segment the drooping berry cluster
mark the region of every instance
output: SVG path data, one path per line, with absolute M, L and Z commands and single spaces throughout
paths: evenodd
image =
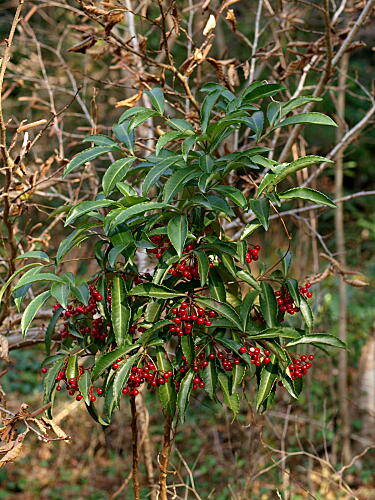
M 185 356 L 182 356 L 182 360 L 183 366 L 180 366 L 179 373 L 183 374 L 182 377 L 184 377 L 186 373 L 192 370 L 195 374 L 193 381 L 193 390 L 201 389 L 205 388 L 205 384 L 198 373 L 201 369 L 202 370 L 208 366 L 209 362 L 205 359 L 206 357 L 205 353 L 201 352 L 195 360 L 193 366 L 190 366 Z M 174 383 L 175 383 L 176 391 L 178 392 L 180 387 L 181 379 L 176 379 Z M 197 345 L 194 349 L 198 350 L 201 348 Z
M 55 380 L 57 383 L 56 387 L 56 391 L 60 392 L 64 386 L 70 397 L 71 396 L 76 396 L 76 400 L 80 402 L 83 398 L 83 395 L 80 393 L 78 383 L 80 378 L 83 374 L 85 370 L 83 367 L 79 367 L 79 375 L 76 377 L 67 378 L 66 370 L 65 368 L 59 371 Z M 96 391 L 97 395 L 101 396 L 105 391 L 100 387 L 95 387 L 91 384 L 89 390 L 89 395 L 90 401 L 95 402 L 97 398 L 94 394 L 94 390 Z M 48 372 L 48 368 L 44 367 L 41 370 L 44 375 Z
M 170 378 L 173 374 L 171 370 L 169 370 L 162 372 L 156 368 L 156 367 L 152 362 L 148 362 L 142 367 L 138 367 L 135 365 L 132 367 L 130 375 L 126 385 L 122 390 L 122 394 L 127 394 L 131 396 L 135 396 L 139 394 L 138 388 L 144 383 L 148 383 L 149 388 L 157 387 L 163 385 L 168 382 Z
M 258 255 L 261 248 L 259 245 L 256 245 L 252 248 L 248 248 L 245 258 L 247 263 L 251 263 L 253 261 L 257 261 L 259 257 L 259 255 Z
M 90 295 L 87 307 L 81 303 L 75 304 L 69 304 L 66 310 L 62 311 L 61 315 L 67 321 L 64 321 L 60 334 L 61 338 L 74 337 L 69 331 L 69 327 L 70 323 L 81 335 L 91 335 L 91 337 L 102 341 L 106 340 L 108 334 L 109 326 L 105 326 L 103 318 L 99 315 L 97 307 L 98 302 L 102 301 L 103 297 L 97 290 L 93 284 L 89 286 Z M 60 303 L 54 304 L 53 312 L 62 307 Z
M 259 347 L 249 346 L 251 347 L 242 346 L 239 350 L 240 353 L 243 354 L 247 352 L 250 356 L 251 360 L 251 363 L 256 366 L 260 366 L 263 362 L 263 364 L 268 364 L 271 360 L 269 356 L 270 356 L 270 351 L 266 349 L 263 350 L 263 353 Z
M 298 360 L 297 358 L 292 359 L 293 363 L 289 365 L 289 369 L 292 380 L 294 380 L 297 378 L 301 378 L 302 376 L 307 374 L 309 369 L 313 366 L 310 361 L 314 361 L 314 354 L 308 355 L 300 355 Z
M 180 304 L 175 306 L 171 309 L 172 315 L 175 316 L 173 320 L 174 325 L 169 325 L 169 331 L 179 336 L 188 335 L 192 332 L 194 323 L 199 326 L 206 326 L 208 327 L 212 325 L 211 319 L 216 317 L 216 312 L 211 310 L 206 310 L 192 303 L 190 304 L 184 301 Z
M 283 287 L 279 290 L 275 291 L 275 296 L 276 296 L 279 309 L 282 313 L 286 312 L 292 316 L 300 310 L 295 304 L 293 299 L 289 293 L 287 287 Z M 313 295 L 311 291 L 309 291 L 311 284 L 307 282 L 304 287 L 300 287 L 299 291 L 303 297 L 307 298 L 311 298 Z

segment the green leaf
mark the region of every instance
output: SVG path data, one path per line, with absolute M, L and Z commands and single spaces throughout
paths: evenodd
M 238 272 L 237 271 L 237 276 L 240 280 L 245 282 L 247 283 L 255 289 L 259 291 L 261 290 L 261 286 L 259 282 L 249 273 L 246 271 L 242 270 Z
M 145 314 L 145 321 L 149 323 L 154 323 L 160 316 L 161 307 L 161 303 L 156 301 L 149 301 L 146 307 Z
M 49 369 L 43 380 L 44 390 L 44 395 L 43 399 L 44 403 L 49 403 L 51 400 L 51 396 L 56 383 L 56 379 L 59 372 L 63 367 L 64 363 L 64 359 L 57 359 Z
M 276 128 L 290 125 L 301 124 L 313 124 L 337 127 L 337 124 L 329 117 L 321 113 L 315 112 L 309 112 L 307 113 L 301 113 L 287 118 L 281 122 L 275 125 L 274 128 Z
M 288 291 L 294 302 L 297 307 L 299 307 L 301 295 L 299 290 L 298 281 L 294 279 L 290 278 L 288 279 L 287 279 L 285 283 L 288 289 Z
M 124 280 L 121 276 L 115 275 L 112 280 L 111 297 L 111 320 L 117 346 L 121 346 L 125 343 L 131 343 L 132 339 L 129 333 L 129 323 L 131 314 L 131 310 L 128 303 L 126 295 L 126 290 Z
M 114 134 L 125 146 L 130 152 L 132 154 L 134 153 L 134 149 L 135 135 L 133 130 L 129 130 L 129 121 L 125 121 L 120 124 L 115 124 L 111 127 Z
M 148 345 L 148 344 L 156 332 L 162 329 L 166 326 L 172 324 L 171 320 L 161 320 L 157 322 L 150 328 L 149 328 L 144 332 L 142 334 L 138 341 L 140 343 L 144 346 Z
M 151 90 L 144 91 L 146 95 L 147 94 L 155 110 L 161 115 L 163 115 L 165 107 L 165 103 L 164 94 L 161 88 L 156 87 Z
M 123 223 L 129 219 L 137 215 L 143 214 L 148 211 L 168 208 L 173 208 L 172 206 L 165 203 L 153 202 L 142 202 L 144 203 L 139 203 L 123 210 L 115 217 L 111 221 L 111 227 L 113 228 Z
M 234 187 L 230 186 L 229 186 L 219 185 L 221 186 L 216 186 L 211 189 L 214 190 L 220 193 L 221 193 L 232 201 L 237 205 L 243 209 L 247 206 L 247 202 L 244 196 L 240 190 Z
M 60 264 L 62 259 L 71 249 L 90 237 L 92 234 L 85 232 L 99 225 L 96 221 L 95 223 L 91 223 L 83 225 L 74 230 L 71 234 L 61 241 L 56 256 L 56 263 Z
M 242 382 L 244 378 L 246 370 L 246 365 L 242 364 L 238 364 L 234 365 L 234 367 L 232 371 L 232 389 L 231 394 L 234 394 L 236 390 L 237 386 L 239 386 Z
M 52 336 L 58 320 L 60 316 L 62 309 L 63 308 L 57 308 L 59 309 L 55 310 L 50 321 L 46 330 L 45 337 L 45 347 L 47 356 L 49 356 Z
M 332 335 L 326 334 L 315 333 L 307 335 L 301 337 L 297 340 L 292 341 L 287 344 L 286 347 L 289 347 L 302 344 L 323 344 L 339 348 L 346 348 L 346 345 L 338 338 Z
M 209 273 L 209 278 L 208 276 L 209 284 L 209 289 L 211 296 L 215 299 L 219 301 L 224 302 L 226 301 L 226 292 L 224 284 L 222 279 L 218 272 L 217 273 L 216 269 L 211 269 Z
M 217 370 L 215 360 L 209 360 L 208 366 L 203 369 L 200 373 L 200 375 L 205 384 L 205 390 L 209 395 L 212 400 L 216 399 L 216 389 L 218 377 L 217 374 Z
M 310 306 L 306 300 L 306 299 L 301 296 L 300 299 L 299 307 L 308 331 L 311 332 L 313 328 L 314 324 L 314 319 Z
M 185 375 L 180 384 L 179 391 L 177 397 L 177 405 L 179 412 L 179 416 L 182 424 L 184 423 L 186 410 L 188 405 L 192 389 L 193 381 L 195 374 L 192 370 Z
M 181 159 L 179 155 L 173 155 L 175 156 L 164 158 L 161 160 L 154 166 L 150 169 L 145 178 L 143 182 L 142 188 L 142 192 L 143 196 L 146 196 L 151 188 L 155 185 L 163 174 Z
M 105 416 L 105 420 L 106 420 L 110 423 L 111 421 L 113 412 L 116 406 L 116 403 L 115 398 L 113 392 L 114 377 L 111 377 L 107 385 L 105 395 L 103 408 L 103 412 Z
M 168 236 L 179 257 L 181 258 L 184 247 L 187 235 L 188 227 L 187 223 L 187 219 L 185 215 L 175 215 L 168 223 Z
M 27 259 L 29 258 L 33 259 L 37 259 L 49 262 L 50 260 L 49 256 L 44 252 L 42 251 L 30 251 L 17 256 L 15 260 Z
M 246 123 L 249 128 L 255 132 L 255 134 L 257 141 L 260 139 L 263 130 L 264 124 L 264 115 L 262 111 L 258 111 L 252 114 L 252 116 L 246 120 Z
M 39 282 L 59 282 L 59 283 L 63 282 L 63 279 L 51 273 L 42 273 L 40 272 L 36 274 L 26 275 L 26 274 L 20 279 L 15 287 L 14 287 L 13 291 L 13 295 L 18 296 L 16 292 L 23 287 L 27 285 Z
M 66 369 L 66 377 L 69 381 L 70 378 L 76 378 L 78 374 L 78 365 L 77 354 L 75 354 L 69 357 Z
M 195 296 L 195 302 L 202 306 L 210 309 L 216 312 L 221 316 L 231 321 L 234 326 L 240 331 L 242 331 L 242 323 L 240 318 L 236 311 L 233 307 L 226 303 L 224 303 L 214 299 L 200 296 Z
M 313 189 L 307 188 L 293 188 L 278 194 L 279 198 L 284 199 L 296 199 L 294 198 L 304 199 L 319 204 L 327 205 L 333 208 L 336 207 L 335 203 L 330 200 L 327 196 L 319 191 Z
M 71 286 L 71 289 L 72 293 L 77 300 L 86 306 L 88 305 L 90 294 L 88 285 L 85 283 L 80 284 L 82 285 L 76 286 Z
M 288 327 L 277 326 L 277 327 L 268 328 L 261 331 L 255 334 L 248 335 L 248 338 L 255 339 L 273 338 L 278 337 L 297 339 L 301 338 L 301 334 L 296 330 L 294 328 Z
M 123 365 L 116 371 L 112 388 L 113 392 L 113 396 L 115 400 L 115 406 L 119 406 L 120 399 L 122 392 L 124 386 L 128 379 L 131 370 L 133 366 L 136 362 L 140 355 L 137 353 L 127 359 Z
M 268 364 L 263 366 L 261 370 L 260 377 L 259 387 L 258 388 L 256 402 L 256 408 L 258 412 L 260 407 L 263 404 L 269 395 L 276 381 L 277 375 L 277 367 L 275 355 L 271 353 L 271 362 Z
M 229 379 L 224 373 L 218 373 L 218 379 L 223 393 L 224 401 L 225 403 L 232 412 L 235 419 L 238 414 L 240 409 L 240 403 L 238 394 L 232 394 L 230 386 Z
M 130 167 L 134 162 L 138 158 L 132 157 L 127 157 L 114 161 L 106 171 L 102 179 L 102 184 L 103 190 L 106 196 L 107 196 L 113 191 L 116 186 L 116 184 L 124 179 Z
M 184 335 L 180 338 L 182 351 L 187 360 L 190 366 L 193 362 L 195 357 L 195 345 L 193 340 L 191 334 L 187 335 Z
M 65 177 L 73 171 L 79 167 L 92 160 L 100 156 L 108 153 L 117 149 L 112 146 L 98 146 L 83 151 L 77 154 L 68 164 L 65 169 L 63 173 L 63 177 Z
M 95 134 L 84 137 L 81 142 L 91 142 L 95 144 L 97 146 L 103 146 L 118 147 L 118 145 L 114 140 L 107 136 L 102 134 Z
M 243 331 L 248 331 L 248 329 L 251 323 L 252 323 L 251 318 L 251 312 L 255 300 L 259 294 L 258 290 L 254 290 L 248 293 L 247 293 L 243 300 L 241 305 L 240 308 L 240 317 L 243 324 Z
M 36 297 L 29 303 L 25 310 L 21 320 L 21 332 L 24 337 L 32 321 L 39 310 L 51 295 L 50 290 L 47 290 Z
M 209 260 L 207 256 L 204 252 L 199 251 L 195 251 L 193 252 L 197 259 L 198 263 L 198 270 L 200 278 L 200 285 L 203 287 L 207 282 L 209 270 Z
M 269 225 L 269 200 L 266 198 L 260 198 L 262 199 L 250 200 L 250 207 L 251 209 L 257 217 L 260 223 L 261 223 L 265 230 L 267 230 Z
M 69 212 L 66 220 L 64 225 L 66 226 L 74 222 L 78 218 L 90 212 L 100 210 L 98 209 L 106 208 L 110 206 L 117 206 L 118 204 L 112 200 L 102 199 L 103 200 L 85 201 L 80 203 L 72 208 Z
M 212 92 L 205 96 L 200 111 L 201 125 L 201 129 L 204 134 L 207 129 L 211 112 L 215 104 L 220 96 L 222 92 L 221 90 L 217 90 Z
M 163 191 L 163 201 L 166 203 L 173 199 L 176 194 L 183 189 L 188 182 L 194 178 L 198 177 L 200 174 L 200 172 L 191 168 L 181 168 L 176 171 L 170 176 L 165 185 Z
M 176 139 L 181 138 L 185 138 L 187 134 L 177 131 L 169 131 L 160 136 L 160 137 L 157 142 L 155 148 L 155 153 L 157 156 L 161 153 L 160 152 L 168 142 L 174 141 Z
M 91 379 L 89 370 L 85 370 L 82 375 L 80 375 L 78 382 L 78 387 L 81 395 L 82 395 L 85 402 L 88 406 L 90 403 L 90 399 L 89 392 L 91 383 Z
M 131 131 L 143 123 L 150 118 L 157 116 L 160 114 L 156 111 L 148 109 L 146 109 L 146 110 L 139 113 L 132 118 L 128 127 L 129 131 Z
M 177 297 L 185 297 L 185 294 L 180 293 L 166 287 L 164 286 L 148 282 L 137 285 L 131 289 L 128 293 L 128 295 L 142 296 L 155 298 L 160 299 L 167 299 Z
M 126 345 L 118 348 L 112 351 L 99 356 L 96 361 L 92 371 L 92 379 L 93 381 L 103 374 L 105 370 L 111 366 L 118 358 L 123 356 L 132 350 L 139 349 L 140 346 L 137 344 L 132 345 Z
M 245 227 L 241 235 L 240 239 L 243 240 L 249 236 L 254 232 L 260 227 L 262 227 L 262 224 L 256 219 L 255 219 L 245 226 Z
M 285 89 L 284 85 L 276 84 L 260 84 L 260 82 L 253 82 L 259 85 L 255 86 L 251 85 L 249 87 L 244 89 L 242 96 L 243 100 L 252 102 L 260 98 L 273 95 Z
M 51 295 L 56 299 L 58 303 L 60 303 L 63 307 L 65 310 L 67 307 L 67 303 L 70 291 L 70 287 L 69 284 L 65 283 L 60 283 L 56 282 L 58 283 L 53 283 L 51 287 Z
M 146 111 L 150 111 L 149 108 L 144 107 L 140 106 L 135 106 L 131 108 L 130 108 L 123 112 L 118 121 L 118 123 L 121 123 L 129 118 L 130 118 L 138 114 L 144 113 Z
M 321 102 L 323 98 L 306 96 L 302 96 L 290 100 L 290 101 L 281 104 L 281 111 L 280 116 L 282 117 L 289 113 L 291 111 L 299 107 L 309 103 L 312 102 Z
M 176 408 L 176 401 L 177 397 L 175 387 L 170 376 L 169 381 L 159 387 L 159 396 L 164 409 L 167 414 L 172 417 L 174 416 Z M 168 370 L 172 370 L 172 366 L 168 359 L 167 355 L 164 349 L 165 348 L 157 347 L 157 366 L 159 371 L 163 373 Z
M 273 288 L 267 282 L 261 282 L 260 305 L 260 309 L 263 317 L 268 327 L 273 327 L 277 325 L 277 319 L 278 307 Z
M 1 286 L 0 293 L 0 304 L 6 290 L 11 283 L 14 279 L 15 277 L 28 269 L 31 270 L 31 268 L 39 268 L 41 269 L 45 266 L 40 263 L 32 263 L 24 266 L 19 269 L 13 273 L 2 287 Z

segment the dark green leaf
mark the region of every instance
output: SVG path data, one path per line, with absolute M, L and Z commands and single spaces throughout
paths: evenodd
M 176 408 L 176 401 L 177 397 L 175 387 L 170 376 L 169 381 L 159 387 L 159 396 L 164 409 L 167 414 L 172 417 L 174 416 Z M 172 366 L 168 359 L 167 355 L 164 349 L 165 348 L 157 347 L 157 364 L 158 370 L 162 373 L 169 370 L 172 370 Z
M 277 319 L 278 307 L 273 288 L 267 283 L 263 281 L 261 284 L 260 303 L 260 307 L 262 315 L 268 327 L 273 327 L 277 325 Z
M 21 331 L 22 335 L 25 335 L 32 321 L 39 310 L 51 295 L 50 290 L 47 290 L 36 297 L 29 303 L 25 310 L 21 320 Z
M 127 301 L 125 284 L 122 276 L 116 275 L 112 279 L 111 298 L 111 320 L 117 346 L 121 346 L 125 343 L 130 343 L 132 339 L 129 330 L 129 323 L 131 314 L 131 310 Z
M 115 401 L 115 405 L 119 407 L 120 398 L 122 394 L 122 390 L 124 386 L 128 379 L 131 370 L 133 366 L 136 362 L 140 355 L 137 353 L 127 359 L 123 365 L 116 371 L 112 388 L 113 392 L 113 396 Z
M 132 345 L 126 345 L 118 348 L 110 352 L 101 355 L 97 358 L 94 366 L 92 372 L 92 381 L 96 380 L 99 376 L 103 374 L 105 370 L 111 366 L 117 359 L 123 356 L 132 350 L 139 349 L 140 346 L 137 344 Z
M 321 113 L 315 112 L 309 112 L 307 113 L 301 113 L 287 118 L 281 122 L 275 125 L 274 129 L 275 128 L 291 125 L 300 124 L 313 124 L 337 127 L 337 124 L 329 117 Z
M 81 395 L 82 395 L 85 402 L 88 406 L 90 403 L 90 399 L 89 392 L 91 383 L 91 379 L 89 370 L 85 370 L 82 375 L 80 375 L 78 382 L 78 387 Z
M 64 171 L 63 178 L 79 167 L 92 160 L 100 156 L 115 150 L 118 147 L 114 148 L 113 146 L 98 146 L 83 151 L 79 153 L 69 162 Z
M 308 331 L 311 332 L 313 328 L 314 324 L 314 319 L 310 306 L 307 301 L 306 299 L 301 296 L 300 299 L 299 307 Z
M 298 281 L 294 279 L 290 278 L 288 279 L 287 279 L 285 283 L 287 287 L 288 291 L 294 302 L 297 307 L 299 307 L 301 295 L 299 290 Z
M 90 212 L 96 211 L 100 209 L 109 207 L 110 206 L 117 206 L 118 204 L 112 200 L 102 199 L 103 200 L 85 201 L 80 203 L 73 207 L 69 212 L 67 218 L 65 222 L 65 226 L 66 226 L 72 223 L 78 218 Z
M 56 383 L 56 379 L 59 372 L 64 366 L 64 359 L 57 359 L 53 364 L 48 370 L 47 374 L 45 376 L 43 381 L 44 389 L 44 395 L 43 399 L 44 403 L 50 403 L 52 393 Z
M 47 357 L 50 353 L 50 349 L 52 336 L 58 320 L 60 316 L 62 309 L 63 308 L 57 308 L 59 309 L 55 310 L 50 321 L 46 330 L 45 339 L 45 346 Z
M 51 295 L 56 299 L 58 303 L 60 303 L 63 307 L 65 310 L 67 307 L 67 303 L 70 291 L 70 286 L 68 285 L 70 284 L 57 282 L 52 284 L 51 289 Z
M 237 271 L 237 276 L 240 280 L 245 282 L 247 283 L 255 289 L 259 291 L 261 290 L 261 286 L 259 282 L 249 273 L 246 271 L 242 270 L 238 272 Z
M 188 230 L 187 219 L 185 215 L 175 215 L 168 223 L 168 236 L 179 257 L 181 258 L 184 247 Z
M 326 334 L 315 333 L 307 335 L 301 337 L 297 340 L 289 342 L 286 346 L 288 347 L 296 345 L 305 344 L 323 344 L 339 348 L 346 348 L 346 344 L 336 337 L 332 335 Z
M 192 390 L 193 380 L 195 373 L 191 370 L 185 375 L 180 384 L 179 391 L 177 397 L 177 405 L 179 412 L 179 416 L 182 424 L 184 423 L 186 410 L 189 402 L 190 396 Z
M 199 176 L 200 172 L 196 170 L 189 168 L 181 168 L 175 171 L 169 178 L 166 183 L 163 190 L 163 200 L 166 204 L 173 199 L 185 186 L 190 180 Z
M 314 203 L 326 205 L 334 208 L 336 207 L 335 203 L 330 200 L 327 196 L 319 191 L 313 189 L 307 188 L 293 188 L 277 195 L 282 199 L 294 199 L 296 198 L 303 199 L 314 202 Z
M 155 298 L 160 299 L 166 299 L 185 296 L 185 294 L 179 293 L 166 287 L 162 285 L 158 285 L 154 283 L 147 282 L 137 285 L 131 289 L 128 293 L 128 295 L 142 296 Z
M 230 186 L 220 185 L 221 186 L 216 186 L 212 188 L 214 190 L 220 193 L 221 193 L 232 201 L 237 205 L 243 209 L 247 206 L 247 202 L 244 196 L 240 190 L 234 187 Z
M 225 374 L 219 372 L 218 378 L 223 394 L 224 402 L 227 406 L 232 412 L 235 419 L 238 414 L 240 407 L 240 403 L 238 394 L 232 394 L 229 379 Z
M 260 407 L 268 397 L 276 381 L 277 375 L 277 366 L 275 356 L 271 353 L 271 362 L 268 364 L 263 366 L 261 370 L 260 377 L 259 387 L 258 388 L 256 402 L 256 406 L 257 412 Z
M 130 167 L 136 159 L 135 157 L 127 157 L 114 161 L 106 171 L 102 179 L 102 183 L 103 191 L 107 197 L 115 188 L 117 183 L 124 179 Z
M 72 378 L 76 378 L 78 374 L 78 369 L 77 354 L 75 354 L 69 357 L 66 369 L 66 377 L 68 380 Z
M 155 110 L 161 115 L 164 113 L 165 105 L 164 93 L 163 92 L 161 88 L 156 87 L 151 90 L 145 92 L 148 96 Z
M 203 287 L 207 282 L 209 270 L 209 260 L 207 256 L 204 252 L 198 251 L 194 251 L 194 255 L 196 256 L 198 263 L 198 270 L 200 278 L 200 285 Z
M 123 210 L 114 217 L 111 221 L 111 227 L 113 228 L 123 223 L 129 219 L 137 215 L 143 214 L 148 211 L 168 208 L 174 208 L 165 203 L 153 202 L 142 202 L 144 203 L 139 203 Z
M 233 369 L 232 372 L 232 389 L 231 394 L 234 394 L 236 390 L 237 386 L 241 385 L 242 382 L 245 375 L 246 369 L 246 365 L 245 365 L 241 363 L 239 364 L 235 364 Z
M 195 357 L 195 345 L 193 340 L 191 334 L 187 334 L 189 335 L 184 335 L 180 338 L 182 351 L 187 360 L 190 366 L 193 362 Z
M 218 378 L 217 374 L 217 370 L 215 360 L 209 360 L 208 366 L 204 368 L 201 372 L 201 377 L 205 384 L 205 390 L 209 395 L 211 399 L 216 399 L 216 394 L 217 378 Z
M 17 256 L 15 260 L 28 259 L 28 258 L 41 260 L 49 262 L 50 260 L 49 256 L 44 252 L 42 251 L 30 251 Z
M 250 200 L 250 207 L 266 231 L 268 229 L 269 221 L 269 200 L 266 198 L 263 198 L 255 200 Z
M 195 296 L 195 302 L 200 305 L 215 311 L 221 316 L 227 319 L 232 322 L 233 326 L 237 328 L 240 331 L 242 331 L 242 325 L 241 320 L 238 314 L 234 308 L 228 304 L 219 301 L 214 299 L 200 296 Z

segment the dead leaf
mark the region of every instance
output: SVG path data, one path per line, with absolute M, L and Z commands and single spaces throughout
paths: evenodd
M 363 281 L 358 279 L 345 279 L 344 277 L 344 281 L 348 284 L 355 287 L 364 287 L 369 286 L 369 283 Z
M 51 428 L 58 438 L 68 441 L 70 440 L 70 436 L 67 435 L 59 426 L 53 419 L 49 419 L 45 417 L 40 418 L 43 422 L 45 424 Z
M 68 52 L 82 53 L 84 54 L 86 53 L 87 49 L 91 48 L 95 44 L 97 40 L 94 36 L 90 36 L 78 44 L 68 49 Z
M 234 33 L 237 29 L 237 20 L 233 9 L 230 9 L 227 11 L 226 18 L 224 19 L 228 20 L 231 25 L 231 28 Z
M 247 80 L 249 76 L 250 72 L 250 64 L 248 60 L 247 60 L 241 65 L 245 80 Z
M 238 75 L 236 68 L 234 64 L 230 64 L 227 71 L 228 75 L 228 80 L 230 84 L 232 87 L 236 87 L 239 86 L 240 83 Z
M 206 36 L 216 27 L 216 20 L 214 16 L 211 13 L 203 31 L 203 35 Z
M 4 335 L 0 335 L 0 358 L 3 359 L 8 362 L 9 360 L 8 354 L 9 352 L 9 344 L 7 339 Z
M 0 468 L 6 464 L 15 461 L 20 455 L 22 451 L 23 445 L 23 440 L 26 435 L 29 432 L 28 429 L 21 434 L 20 433 L 13 443 L 14 444 L 12 448 L 0 459 Z
M 131 107 L 137 103 L 141 98 L 143 94 L 143 90 L 139 90 L 138 93 L 124 100 L 118 101 L 116 102 L 115 107 L 122 107 L 126 106 L 127 107 Z
M 124 19 L 124 14 L 121 12 L 111 12 L 106 15 L 104 20 L 105 20 L 106 25 L 105 26 L 105 31 L 106 35 L 109 35 L 113 27 Z

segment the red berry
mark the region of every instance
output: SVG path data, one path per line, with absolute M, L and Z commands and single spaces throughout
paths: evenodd
M 104 391 L 103 390 L 102 388 L 98 388 L 97 390 L 97 394 L 100 395 L 102 395 Z
M 314 355 L 312 354 L 308 356 L 308 360 L 312 361 L 313 359 L 314 361 Z
M 119 364 L 117 363 L 113 363 L 112 365 L 112 369 L 115 370 L 119 368 Z
M 215 353 L 210 353 L 208 357 L 210 357 L 208 358 L 212 360 L 215 359 L 216 355 L 215 357 Z
M 307 292 L 306 295 L 307 298 L 311 298 L 313 295 L 313 293 L 311 292 Z
M 98 293 L 96 296 L 96 300 L 99 301 L 100 301 L 104 298 L 103 297 L 102 295 Z
M 79 393 L 76 397 L 77 402 L 78 401 L 81 401 L 83 398 L 84 397 L 80 394 Z
M 48 369 L 47 371 L 47 368 L 43 367 L 41 370 L 41 371 L 43 374 L 47 373 Z
M 247 348 L 245 346 L 241 346 L 243 347 L 240 347 L 239 351 L 242 355 L 243 354 L 247 352 Z
M 268 357 L 264 357 L 263 359 L 263 363 L 266 364 L 267 364 L 272 360 Z

